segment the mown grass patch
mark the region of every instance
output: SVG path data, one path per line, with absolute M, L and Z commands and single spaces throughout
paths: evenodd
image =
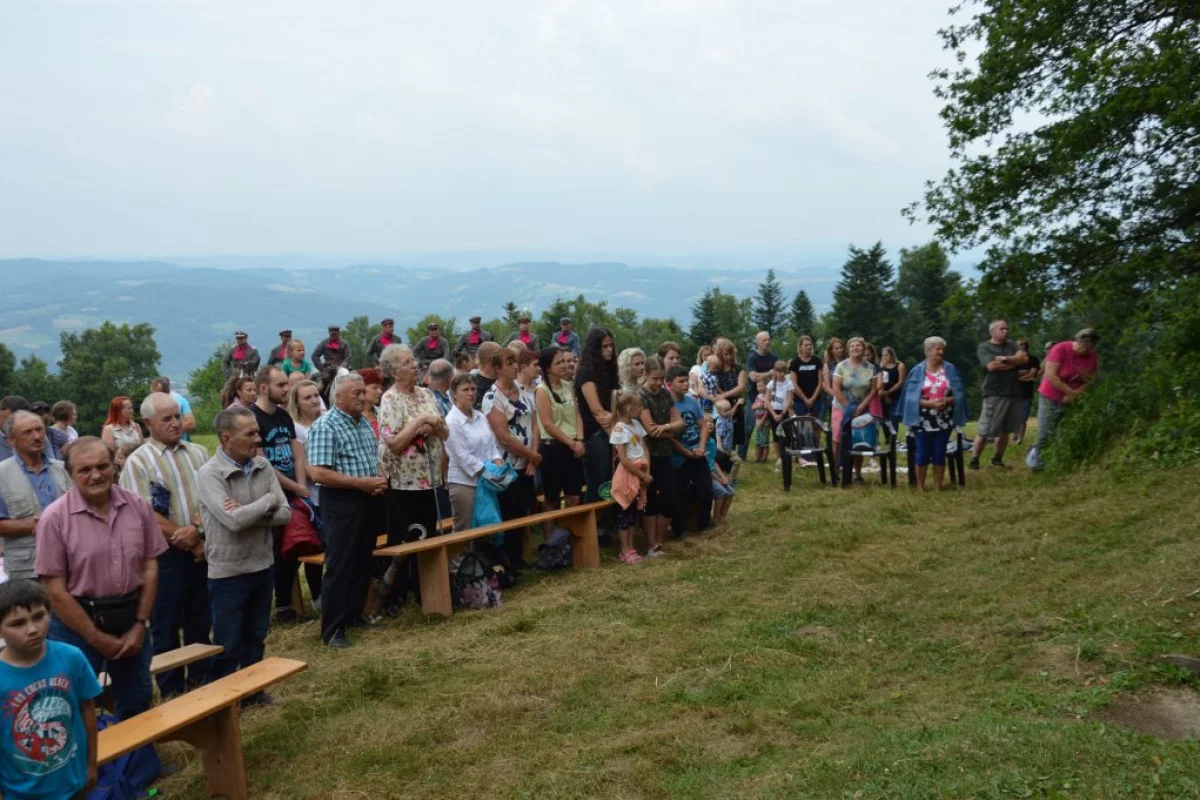
M 1182 797 L 1200 794 L 1200 750 L 1195 741 L 1160 743 L 1093 717 L 1117 695 L 1160 685 L 1190 685 L 1186 672 L 1151 660 L 1160 653 L 1193 650 L 1200 602 L 1195 521 L 1200 513 L 1196 467 L 1134 479 L 1097 470 L 1050 481 L 1019 470 L 970 473 L 968 490 L 921 494 L 870 485 L 849 490 L 819 489 L 810 470 L 786 496 L 770 466 L 747 465 L 728 529 L 670 545 L 670 558 L 636 567 L 617 565 L 608 553 L 603 570 L 531 576 L 498 609 L 427 621 L 412 609 L 383 630 L 358 636 L 348 652 L 322 649 L 315 624 L 272 631 L 268 652 L 308 660 L 310 670 L 278 687 L 279 707 L 246 714 L 243 726 L 251 794 L 258 798 L 425 797 L 651 798 L 806 797 Z M 175 797 L 205 797 L 197 764 L 163 786 Z

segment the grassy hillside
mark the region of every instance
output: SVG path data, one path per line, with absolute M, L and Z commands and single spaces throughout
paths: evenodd
M 279 707 L 248 713 L 242 722 L 252 797 L 261 798 L 438 797 L 680 797 L 1196 797 L 1200 783 L 1200 748 L 1193 742 L 1163 744 L 1093 717 L 1117 694 L 1186 681 L 1181 670 L 1152 663 L 1154 654 L 1192 650 L 1197 632 L 1196 519 L 1200 516 L 1199 469 L 1119 479 L 1097 470 L 1051 484 L 1024 471 L 971 473 L 969 490 L 935 495 L 872 486 L 847 491 L 815 488 L 815 474 L 786 496 L 770 468 L 750 466 L 728 530 L 674 544 L 662 562 L 529 577 L 501 609 L 426 620 L 413 611 L 381 631 L 355 637 L 353 649 L 335 654 L 320 646 L 315 623 L 271 632 L 268 652 L 308 660 L 310 670 L 277 688 Z M 198 764 L 183 745 L 166 751 L 192 763 L 163 787 L 175 798 L 205 797 Z

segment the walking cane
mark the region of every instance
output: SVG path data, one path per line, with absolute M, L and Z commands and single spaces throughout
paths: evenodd
M 408 556 L 394 556 L 384 575 L 378 584 L 374 607 L 371 616 L 375 620 L 381 619 L 386 599 L 391 593 L 398 578 L 407 560 Z M 440 531 L 442 519 L 436 495 L 436 483 L 432 453 L 427 447 L 427 462 L 431 484 L 434 492 L 435 516 L 437 521 L 435 531 Z M 410 535 L 416 528 L 419 534 L 414 537 L 409 537 L 406 542 L 423 540 L 428 536 L 428 532 L 418 523 L 414 523 L 407 528 Z

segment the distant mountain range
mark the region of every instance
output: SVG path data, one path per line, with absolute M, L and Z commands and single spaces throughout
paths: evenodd
M 643 316 L 673 317 L 686 328 L 690 324 L 692 303 L 711 286 L 738 296 L 754 295 L 767 270 L 628 266 L 624 263 L 526 262 L 472 270 L 456 270 L 444 265 L 361 265 L 338 268 L 243 267 L 235 269 L 177 265 L 165 262 L 64 261 L 0 260 L 0 339 L 20 357 L 33 353 L 54 365 L 59 357 L 59 332 L 94 326 L 106 321 L 153 324 L 165 374 L 181 381 L 211 354 L 217 343 L 230 340 L 235 329 L 245 329 L 259 348 L 274 346 L 279 328 L 290 327 L 312 347 L 325 335 L 325 327 L 365 313 L 373 322 L 391 315 L 401 332 L 429 312 L 456 317 L 461 323 L 475 313 L 487 318 L 502 316 L 501 306 L 509 300 L 538 314 L 557 298 L 584 294 L 590 302 L 608 301 L 610 308 L 629 307 Z M 832 261 L 826 266 L 775 270 L 789 301 L 797 290 L 804 287 L 819 312 L 829 307 L 841 261 Z

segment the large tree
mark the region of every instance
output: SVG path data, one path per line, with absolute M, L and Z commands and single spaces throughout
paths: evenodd
M 744 352 L 748 344 L 752 341 L 755 331 L 752 319 L 752 298 L 738 298 L 715 288 L 707 290 L 693 305 L 693 320 L 689 333 L 689 337 L 697 348 L 719 337 L 729 338 L 736 344 L 740 352 Z
M 383 330 L 379 325 L 372 325 L 366 315 L 352 317 L 342 328 L 341 335 L 351 348 L 352 365 L 357 368 L 373 366 L 367 355 L 371 340 Z
M 405 330 L 407 336 L 406 343 L 410 346 L 414 346 L 429 333 L 428 325 L 432 323 L 438 323 L 440 335 L 450 341 L 452 347 L 457 341 L 458 333 L 456 317 L 445 317 L 435 314 L 427 314 L 418 321 L 416 325 Z
M 798 336 L 804 335 L 815 336 L 815 329 L 816 321 L 814 308 L 810 299 L 805 290 L 799 289 L 794 297 L 789 314 L 789 324 L 794 333 Z
M 52 404 L 61 398 L 62 391 L 59 376 L 50 374 L 48 364 L 37 356 L 30 355 L 21 359 L 20 363 L 11 380 L 12 393 L 26 398 L 29 402 L 42 401 Z
M 106 321 L 99 328 L 90 328 L 80 332 L 63 332 L 60 336 L 61 359 L 59 372 L 62 392 L 78 406 L 80 432 L 99 433 L 111 400 L 117 396 L 130 396 L 137 403 L 148 393 L 150 381 L 157 375 L 160 356 L 154 338 L 154 328 L 146 323 L 117 325 Z
M 940 238 L 956 249 L 988 246 L 979 290 L 997 313 L 1057 306 L 1062 300 L 1099 294 L 1108 305 L 1128 309 L 1149 293 L 1200 270 L 1200 4 L 1165 0 L 1114 0 L 1082 4 L 1075 0 L 974 0 L 957 8 L 958 21 L 941 32 L 946 48 L 955 54 L 957 67 L 936 72 L 954 167 L 927 190 L 923 203 L 908 210 L 911 216 L 928 216 Z
M 197 431 L 201 433 L 212 433 L 216 415 L 222 410 L 220 402 L 220 393 L 226 380 L 222 371 L 222 365 L 226 354 L 232 347 L 227 341 L 217 345 L 209 359 L 190 374 L 187 390 L 191 402 L 193 414 L 197 424 Z
M 784 325 L 785 305 L 783 290 L 773 269 L 769 269 L 763 282 L 758 285 L 758 293 L 754 299 L 752 319 L 756 327 L 773 335 L 777 334 Z
M 4 344 L 0 342 L 0 396 L 13 394 L 12 383 L 16 367 L 16 359 L 14 353 Z
M 891 343 L 897 331 L 900 309 L 895 293 L 893 270 L 880 241 L 867 250 L 850 246 L 849 257 L 843 266 L 841 277 L 834 291 L 832 317 L 833 328 L 826 332 L 841 337 L 862 336 L 879 347 Z

